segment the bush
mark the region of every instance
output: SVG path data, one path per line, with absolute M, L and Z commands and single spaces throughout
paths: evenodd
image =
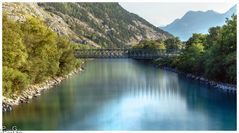
M 23 90 L 24 90 L 27 85 L 29 82 L 27 75 L 23 73 L 16 69 L 11 68 L 4 66 L 3 69 L 3 95 L 6 96 L 12 96 L 10 95 L 14 93 L 18 94 Z

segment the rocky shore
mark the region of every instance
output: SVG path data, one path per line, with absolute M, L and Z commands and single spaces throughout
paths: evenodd
M 32 98 L 40 96 L 43 91 L 47 90 L 60 83 L 65 79 L 69 78 L 70 77 L 75 74 L 80 72 L 83 71 L 83 68 L 81 67 L 77 69 L 75 69 L 68 74 L 64 76 L 51 78 L 42 83 L 34 85 L 31 85 L 26 89 L 19 95 L 13 95 L 12 98 L 7 98 L 3 96 L 2 103 L 2 110 L 3 112 L 7 112 L 12 111 L 13 107 L 14 106 L 18 105 L 22 103 L 28 103 Z
M 209 86 L 212 87 L 216 88 L 228 93 L 236 93 L 237 89 L 237 86 L 236 85 L 224 83 L 212 81 L 201 76 L 198 76 L 188 73 L 181 72 L 175 69 L 174 69 L 167 67 L 159 67 L 162 69 L 170 71 L 183 75 L 187 78 L 193 80 L 199 81 L 201 83 Z M 158 67 L 160 66 L 155 66 Z

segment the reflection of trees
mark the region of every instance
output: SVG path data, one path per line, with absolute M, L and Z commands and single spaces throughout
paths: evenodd
M 146 68 L 145 64 L 139 63 L 132 60 L 124 61 L 126 60 L 109 60 L 110 63 L 101 63 L 96 60 L 90 65 L 88 65 L 86 71 L 78 76 L 66 81 L 57 87 L 44 94 L 37 100 L 33 100 L 32 103 L 26 104 L 16 108 L 11 114 L 6 114 L 4 118 L 4 123 L 13 124 L 17 124 L 22 129 L 55 129 L 59 127 L 59 125 L 66 125 L 72 121 L 84 120 L 88 116 L 95 113 L 102 108 L 98 106 L 108 106 L 112 100 L 113 99 L 119 99 L 125 95 L 132 95 L 138 97 L 143 96 L 143 95 L 149 98 L 155 98 L 162 93 L 168 95 L 172 94 L 177 94 L 178 88 L 177 78 L 174 78 L 174 75 L 168 76 L 162 71 L 156 70 L 153 68 Z M 87 105 L 92 103 L 95 105 Z
M 132 100 L 139 100 L 143 99 L 144 102 L 152 102 L 156 101 L 156 104 L 163 102 L 158 98 L 169 99 L 173 102 L 178 102 L 186 103 L 186 107 L 190 110 L 197 111 L 206 114 L 211 117 L 215 115 L 215 120 L 224 121 L 223 117 L 219 117 L 221 114 L 231 112 L 234 114 L 236 113 L 230 110 L 235 110 L 235 99 L 217 92 L 212 89 L 205 88 L 193 83 L 190 83 L 186 80 L 182 78 L 178 78 L 178 74 L 154 68 L 146 63 L 132 60 L 125 61 L 127 60 L 95 60 L 87 64 L 85 71 L 80 74 L 75 76 L 70 79 L 63 82 L 63 83 L 39 97 L 39 100 L 33 100 L 31 103 L 19 106 L 14 111 L 4 115 L 3 120 L 7 125 L 15 124 L 22 129 L 45 129 L 74 128 L 80 129 L 85 128 L 90 125 L 85 125 L 90 118 L 102 118 L 106 115 L 109 115 L 110 109 L 117 109 L 118 104 L 128 98 Z M 232 104 L 227 104 L 229 100 Z M 96 122 L 98 120 L 92 120 L 92 122 Z M 75 126 L 69 124 L 76 124 Z M 226 107 L 223 110 L 222 107 Z M 232 126 L 234 121 L 232 120 Z M 222 128 L 225 125 L 221 125 Z M 88 127 L 89 130 L 92 127 Z
M 11 112 L 7 113 L 3 115 L 3 121 L 5 126 L 10 127 L 16 125 L 19 130 L 39 130 L 46 129 L 50 130 L 53 129 L 57 129 L 59 122 L 63 120 L 62 119 L 66 118 L 73 109 L 74 105 L 74 91 L 69 80 L 64 83 L 47 92 L 42 94 L 42 96 L 36 99 L 34 99 L 29 103 L 20 105 L 17 107 Z
M 214 119 L 209 121 L 213 121 L 216 123 L 216 122 L 221 126 L 218 126 L 222 129 L 235 129 L 236 127 L 236 96 L 232 94 L 227 94 L 223 92 L 221 92 L 217 89 L 213 88 L 208 88 L 207 86 L 200 84 L 196 81 L 191 81 L 191 83 L 187 83 L 191 80 L 185 80 L 182 76 L 180 82 L 179 80 L 180 86 L 180 92 L 182 96 L 186 98 L 187 106 L 189 110 L 196 111 L 205 114 L 211 117 L 207 117 L 212 119 Z M 210 124 L 209 127 L 211 127 Z
M 118 60 L 115 62 L 114 58 L 113 60 L 107 60 L 111 63 L 104 63 L 97 63 L 97 65 L 91 65 L 88 69 L 91 73 L 86 74 L 82 80 L 81 84 L 86 87 L 96 88 L 100 86 L 101 93 L 108 93 L 115 89 L 120 93 L 129 93 L 129 91 L 136 91 L 132 93 L 139 93 L 156 95 L 161 93 L 170 95 L 172 94 L 176 95 L 179 90 L 177 74 L 169 72 L 159 70 L 154 68 L 150 65 L 132 60 L 125 61 L 125 59 L 121 61 Z M 102 83 L 104 85 L 102 88 Z
M 177 74 L 166 71 L 160 70 L 155 68 L 150 65 L 138 65 L 137 69 L 133 71 L 138 74 L 137 75 L 138 78 L 135 78 L 133 82 L 139 86 L 142 90 L 139 91 L 145 91 L 145 94 L 151 94 L 156 96 L 157 98 L 158 96 L 159 95 L 163 95 L 166 97 L 170 95 L 174 95 L 181 94 L 177 92 L 179 91 L 178 80 Z
M 4 118 L 4 123 L 13 124 L 17 124 L 22 129 L 58 129 L 60 124 L 66 126 L 73 121 L 79 121 L 85 119 L 92 114 L 94 114 L 105 106 L 108 106 L 112 100 L 118 99 L 119 100 L 125 96 L 123 95 L 130 95 L 142 98 L 139 96 L 144 96 L 148 98 L 157 98 L 161 94 L 165 94 L 169 95 L 173 93 L 176 95 L 178 90 L 178 78 L 174 75 L 168 75 L 162 71 L 157 70 L 152 67 L 145 65 L 133 60 L 104 60 L 104 64 L 99 62 L 103 60 L 96 60 L 87 65 L 87 70 L 71 79 L 65 81 L 57 87 L 44 94 L 37 100 L 33 100 L 32 103 L 26 104 L 18 107 L 10 114 L 6 114 Z

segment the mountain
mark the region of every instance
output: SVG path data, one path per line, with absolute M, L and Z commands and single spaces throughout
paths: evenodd
M 136 15 L 137 14 L 130 13 L 124 9 L 117 3 L 52 3 L 49 2 L 45 3 L 3 3 L 3 11 L 11 18 L 18 21 L 24 21 L 25 17 L 29 15 L 41 18 L 50 28 L 58 33 L 58 34 L 67 36 L 73 41 L 77 43 L 93 45 L 99 47 L 122 47 L 133 44 L 138 43 L 140 40 L 149 39 L 155 40 L 160 39 L 167 39 L 168 37 L 172 37 L 172 35 L 154 26 L 142 18 Z
M 236 5 L 235 5 L 226 12 L 222 14 L 216 12 L 211 10 L 205 12 L 199 11 L 190 11 L 185 14 L 181 19 L 177 19 L 170 24 L 164 27 L 162 27 L 160 28 L 178 37 L 182 40 L 185 41 L 189 39 L 192 35 L 194 33 L 207 33 L 210 27 L 219 26 L 223 25 L 225 22 L 226 18 L 230 18 L 233 14 L 236 14 Z

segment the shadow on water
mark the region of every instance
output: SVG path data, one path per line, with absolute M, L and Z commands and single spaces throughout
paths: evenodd
M 137 61 L 129 59 L 100 59 L 91 61 L 86 66 L 85 71 L 66 80 L 54 88 L 47 91 L 40 97 L 33 100 L 28 104 L 24 104 L 17 107 L 12 112 L 3 114 L 3 123 L 8 127 L 16 125 L 18 129 L 27 130 L 236 130 L 236 95 L 227 94 L 200 84 L 182 77 L 175 73 L 155 68 L 145 61 Z

